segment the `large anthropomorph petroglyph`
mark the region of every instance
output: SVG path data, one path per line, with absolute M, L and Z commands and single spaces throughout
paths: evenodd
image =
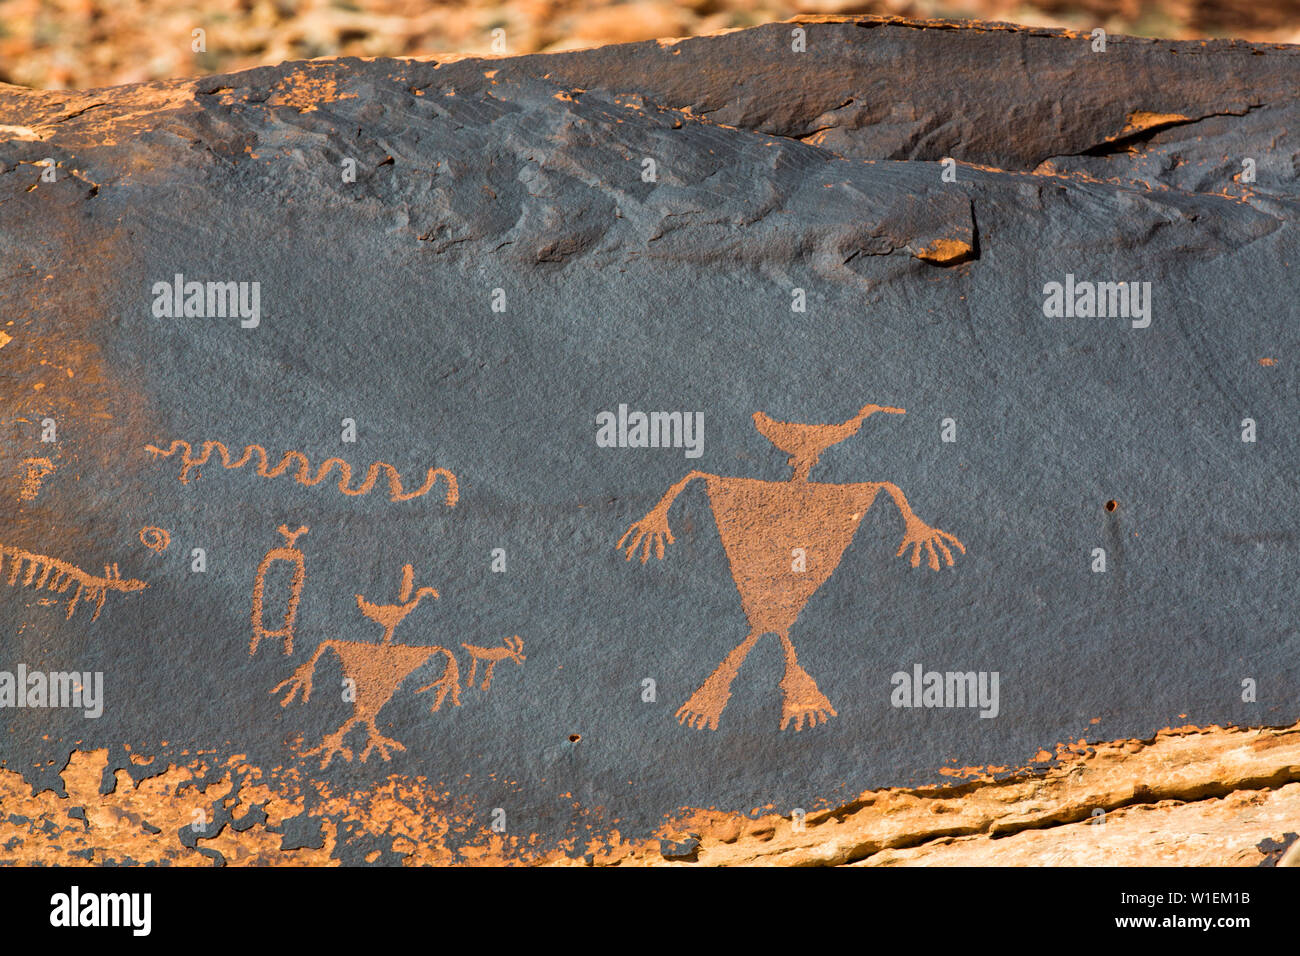
M 780 684 L 782 699 L 781 729 L 815 726 L 837 713 L 810 675 L 799 665 L 789 632 L 809 600 L 834 571 L 880 490 L 888 493 L 906 521 L 898 556 L 911 550 L 911 565 L 918 568 L 924 555 L 931 570 L 955 563 L 951 549 L 966 550 L 955 536 L 927 525 L 913 512 L 901 489 L 889 482 L 832 484 L 809 481 L 808 475 L 825 450 L 857 433 L 865 419 L 878 412 L 904 414 L 904 409 L 867 404 L 855 417 L 839 425 L 810 425 L 776 421 L 761 412 L 754 412 L 755 427 L 778 449 L 786 453 L 794 474 L 785 482 L 719 476 L 693 470 L 673 486 L 644 518 L 632 525 L 618 543 L 630 559 L 640 550 L 643 564 L 653 551 L 660 560 L 673 538 L 666 518 L 673 502 L 692 480 L 703 479 L 750 629 L 744 640 L 734 648 L 676 714 L 680 721 L 694 727 L 714 729 L 730 698 L 731 686 L 743 662 L 762 635 L 777 634 L 785 651 L 785 672 Z

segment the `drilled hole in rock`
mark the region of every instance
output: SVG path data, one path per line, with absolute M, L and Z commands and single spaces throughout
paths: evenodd
M 1113 512 L 1117 509 L 1118 505 L 1117 501 L 1112 499 L 1107 501 L 1105 505 L 1105 509 L 1109 512 Z
M 581 734 L 571 734 L 568 738 L 571 743 L 578 743 L 581 739 Z

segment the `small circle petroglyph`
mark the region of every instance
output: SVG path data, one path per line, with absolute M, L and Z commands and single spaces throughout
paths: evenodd
M 170 533 L 165 529 L 153 526 L 145 526 L 139 533 L 139 540 L 145 547 L 157 554 L 161 554 L 166 551 L 170 544 Z

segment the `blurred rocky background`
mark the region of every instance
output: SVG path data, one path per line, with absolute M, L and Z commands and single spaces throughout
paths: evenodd
M 493 53 L 493 31 L 504 30 L 505 52 L 518 54 L 713 32 L 808 14 L 891 14 L 904 16 L 982 18 L 1030 24 L 1177 38 L 1233 36 L 1262 41 L 1300 42 L 1300 0 L 863 0 L 515 0 L 506 4 L 477 0 L 231 0 L 0 0 L 0 81 L 37 88 L 85 88 L 232 71 L 290 60 L 332 56 L 402 56 Z M 193 52 L 193 30 L 204 30 L 204 51 Z

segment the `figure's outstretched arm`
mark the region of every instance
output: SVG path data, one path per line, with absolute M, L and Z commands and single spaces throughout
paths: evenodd
M 926 524 L 914 513 L 900 488 L 889 482 L 880 482 L 866 484 L 873 498 L 878 491 L 883 490 L 889 494 L 905 521 L 905 533 L 896 556 L 902 556 L 911 548 L 911 567 L 919 567 L 923 548 L 927 554 L 929 567 L 936 571 L 940 569 L 939 552 L 944 556 L 947 566 L 954 566 L 954 560 L 949 544 L 965 554 L 965 547 L 955 536 Z
M 621 550 L 630 538 L 631 542 L 626 548 L 627 560 L 631 560 L 638 547 L 642 548 L 641 563 L 646 563 L 650 555 L 652 544 L 658 560 L 664 557 L 665 543 L 672 544 L 675 540 L 669 528 L 667 517 L 669 509 L 675 499 L 693 479 L 713 477 L 706 473 L 693 470 L 682 479 L 670 487 L 663 497 L 645 517 L 631 525 L 615 547 Z
M 430 711 L 435 713 L 441 707 L 448 693 L 452 694 L 452 702 L 454 706 L 461 707 L 459 677 L 459 666 L 453 653 L 446 648 L 439 646 L 433 648 L 434 653 L 440 652 L 445 655 L 446 662 L 443 674 L 438 680 L 418 689 L 417 693 L 425 692 L 435 688 L 438 692 Z
M 297 668 L 291 677 L 276 685 L 269 693 L 274 694 L 287 687 L 288 692 L 281 702 L 281 706 L 287 706 L 301 690 L 303 703 L 308 703 L 313 687 L 314 672 L 319 659 L 324 652 L 332 647 L 334 642 L 326 640 L 320 644 L 311 658 Z

